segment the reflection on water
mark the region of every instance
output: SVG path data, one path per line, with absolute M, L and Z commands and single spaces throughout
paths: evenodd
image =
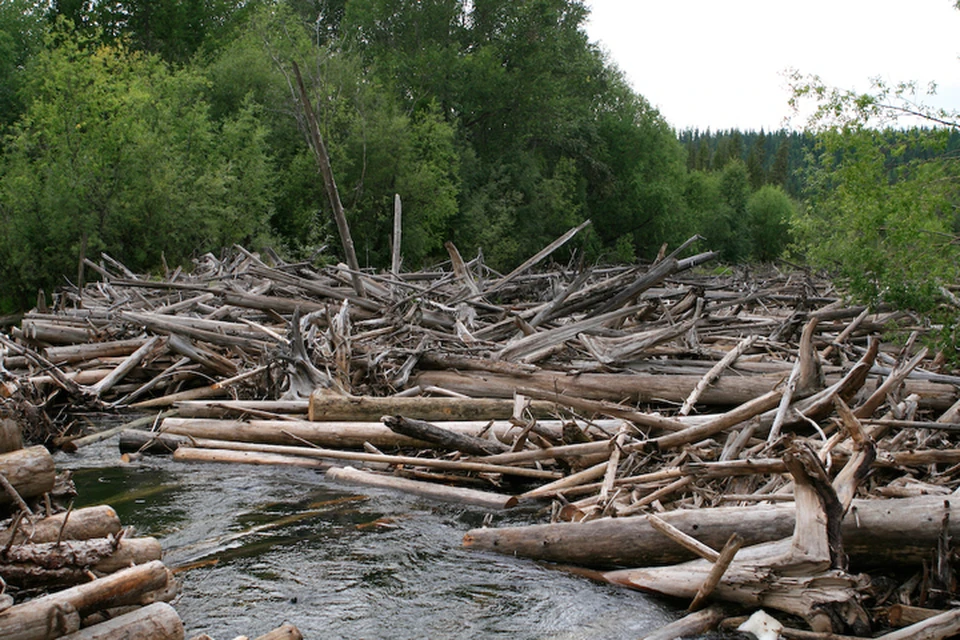
M 79 493 L 77 505 L 112 504 L 124 524 L 161 539 L 168 567 L 184 566 L 182 596 L 174 603 L 191 636 L 204 632 L 218 639 L 261 634 L 287 621 L 296 625 L 309 638 L 503 638 L 556 639 L 637 638 L 677 617 L 678 612 L 663 601 L 537 565 L 531 561 L 461 549 L 462 534 L 483 522 L 484 510 L 431 502 L 414 496 L 329 483 L 315 470 L 175 462 L 169 459 L 152 459 L 121 466 L 114 439 L 72 455 L 57 454 L 58 469 L 72 468 Z M 494 524 L 530 522 L 530 513 L 498 514 Z

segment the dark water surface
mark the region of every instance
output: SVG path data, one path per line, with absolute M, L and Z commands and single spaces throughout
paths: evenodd
M 57 454 L 57 469 L 72 469 L 79 494 L 77 506 L 108 503 L 116 509 L 124 525 L 161 540 L 167 566 L 197 565 L 178 574 L 183 581 L 182 594 L 174 604 L 191 636 L 204 632 L 220 640 L 243 634 L 254 637 L 286 622 L 294 623 L 308 638 L 405 638 L 636 639 L 678 617 L 679 611 L 666 602 L 538 565 L 533 561 L 461 549 L 462 534 L 482 523 L 485 510 L 440 503 L 399 493 L 330 483 L 319 472 L 304 469 L 179 462 L 159 457 L 122 465 L 113 439 L 72 454 Z M 495 515 L 494 526 L 533 522 L 530 511 Z

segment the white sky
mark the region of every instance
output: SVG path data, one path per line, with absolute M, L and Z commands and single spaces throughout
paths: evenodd
M 677 129 L 779 129 L 784 123 L 789 95 L 783 73 L 788 68 L 819 75 L 829 85 L 860 90 L 869 89 L 869 80 L 878 75 L 891 82 L 911 80 L 938 83 L 938 106 L 960 107 L 960 12 L 948 0 L 585 0 L 592 13 L 587 29 L 591 41 L 598 42 L 639 93 L 659 109 L 668 122 Z

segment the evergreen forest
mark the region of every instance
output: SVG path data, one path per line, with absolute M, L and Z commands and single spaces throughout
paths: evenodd
M 804 131 L 676 131 L 648 99 L 634 92 L 621 72 L 584 30 L 589 9 L 578 0 L 0 0 L 0 312 L 29 307 L 39 291 L 84 278 L 80 264 L 105 252 L 137 272 L 157 272 L 236 244 L 308 260 L 340 251 L 332 216 L 309 142 L 292 70 L 298 64 L 330 157 L 361 267 L 388 266 L 395 193 L 403 200 L 403 264 L 412 269 L 446 259 L 444 242 L 452 241 L 466 257 L 482 252 L 487 265 L 508 270 L 583 220 L 593 223 L 553 258 L 593 263 L 650 261 L 665 242 L 672 248 L 696 234 L 728 264 L 785 260 L 831 270 L 863 298 L 929 308 L 943 282 L 957 282 L 958 231 L 956 161 L 960 137 L 949 113 L 909 128 L 878 120 L 893 98 L 903 98 L 905 87 L 880 87 L 866 97 L 824 89 L 814 78 L 796 79 L 795 99 L 812 99 L 821 109 Z

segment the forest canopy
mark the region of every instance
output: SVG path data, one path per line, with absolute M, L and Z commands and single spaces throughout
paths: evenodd
M 497 270 L 511 268 L 572 227 L 588 219 L 593 223 L 554 257 L 628 262 L 653 259 L 663 242 L 675 246 L 696 233 L 727 262 L 773 261 L 785 252 L 836 268 L 849 244 L 819 245 L 810 241 L 821 229 L 864 217 L 854 185 L 878 180 L 892 191 L 875 195 L 887 207 L 913 205 L 903 233 L 957 234 L 953 187 L 911 201 L 910 185 L 953 170 L 942 158 L 960 146 L 950 129 L 875 132 L 852 143 L 850 122 L 828 131 L 676 131 L 586 35 L 587 7 L 580 0 L 120 0 L 0 1 L 0 305 L 9 310 L 29 304 L 38 291 L 84 277 L 81 265 L 105 252 L 137 271 L 154 271 L 236 243 L 309 257 L 321 246 L 337 247 L 329 205 L 317 172 L 292 76 L 292 64 L 299 65 L 328 150 L 362 268 L 388 265 L 395 194 L 403 203 L 403 258 L 410 269 L 445 258 L 444 242 L 453 241 L 465 256 L 482 252 L 486 263 Z M 875 213 L 875 245 L 898 232 L 893 210 Z M 881 293 L 891 269 L 873 262 L 873 293 Z

